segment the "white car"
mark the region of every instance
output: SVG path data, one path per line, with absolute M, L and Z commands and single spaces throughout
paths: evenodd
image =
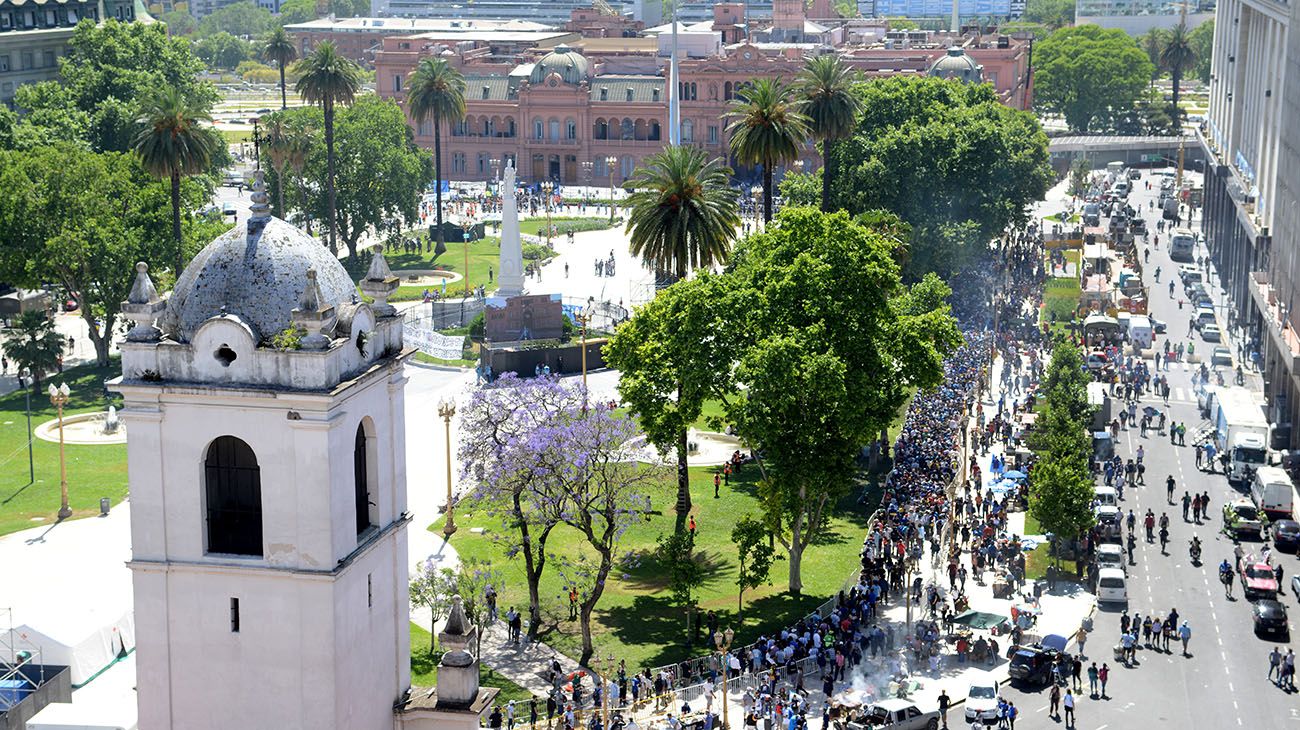
M 998 697 L 998 683 L 990 679 L 973 682 L 970 686 L 966 700 L 964 704 L 966 722 L 971 723 L 977 720 L 985 724 L 992 724 L 997 722 L 999 718 Z
M 1098 581 L 1096 594 L 1098 603 L 1116 603 L 1127 604 L 1126 576 L 1123 570 L 1112 568 L 1103 568 L 1098 571 Z

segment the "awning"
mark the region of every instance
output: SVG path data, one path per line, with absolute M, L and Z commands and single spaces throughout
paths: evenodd
M 953 623 L 958 624 L 965 625 L 975 629 L 987 630 L 1000 625 L 1009 621 L 1008 617 L 996 614 L 971 610 L 969 610 L 952 619 Z

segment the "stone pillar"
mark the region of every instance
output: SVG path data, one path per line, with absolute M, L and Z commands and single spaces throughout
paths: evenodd
M 512 161 L 503 172 L 501 186 L 503 202 L 497 296 L 508 297 L 524 294 L 523 259 L 515 188 L 516 172 Z

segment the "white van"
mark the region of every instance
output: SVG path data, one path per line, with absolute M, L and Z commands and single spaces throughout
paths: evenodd
M 1111 487 L 1101 486 L 1096 486 L 1094 489 L 1094 504 L 1098 506 L 1108 506 L 1117 507 L 1118 497 L 1117 490 Z
M 1095 546 L 1095 562 L 1098 570 L 1115 569 L 1127 573 L 1127 563 L 1122 546 L 1115 544 L 1106 543 Z
M 1261 466 L 1256 471 L 1251 487 L 1252 502 L 1272 520 L 1283 519 L 1292 519 L 1292 515 L 1295 487 L 1286 471 L 1276 466 Z
M 1127 604 L 1126 574 L 1121 570 L 1114 568 L 1103 568 L 1098 571 L 1098 579 L 1096 595 L 1098 603 L 1120 603 Z
M 1142 315 L 1133 315 L 1129 320 L 1128 332 L 1130 341 L 1136 349 L 1146 349 L 1152 346 L 1154 335 L 1154 331 L 1149 317 Z

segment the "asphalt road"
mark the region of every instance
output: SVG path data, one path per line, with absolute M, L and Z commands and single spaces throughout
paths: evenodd
M 1171 388 L 1170 419 L 1188 425 L 1189 445 L 1178 448 L 1152 430 L 1144 439 L 1136 429 L 1121 432 L 1116 451 L 1126 459 L 1133 457 L 1139 444 L 1144 444 L 1147 486 L 1126 490 L 1122 510 L 1134 510 L 1140 521 L 1147 509 L 1169 513 L 1171 538 L 1168 555 L 1162 554 L 1158 543 L 1146 544 L 1140 527 L 1135 562 L 1129 569 L 1129 612 L 1164 616 L 1174 607 L 1192 628 L 1188 657 L 1181 656 L 1179 642 L 1171 642 L 1171 653 L 1143 648 L 1131 669 L 1114 661 L 1112 647 L 1118 643 L 1121 606 L 1105 606 L 1097 612 L 1085 662 L 1109 663 L 1112 669 L 1105 699 L 1089 699 L 1085 670 L 1083 691 L 1076 705 L 1076 727 L 1087 730 L 1159 727 L 1220 729 L 1237 727 L 1300 728 L 1300 697 L 1280 690 L 1267 680 L 1268 654 L 1273 645 L 1300 647 L 1293 631 L 1289 641 L 1257 638 L 1253 631 L 1249 603 L 1241 598 L 1240 583 L 1234 586 L 1235 601 L 1227 599 L 1217 577 L 1217 565 L 1225 558 L 1232 559 L 1234 543 L 1218 531 L 1224 501 L 1240 496 L 1222 475 L 1198 472 L 1190 436 L 1201 422 L 1191 381 L 1193 367 L 1176 363 L 1166 372 Z M 1195 343 L 1197 351 L 1208 354 L 1214 345 L 1186 335 L 1189 306 L 1168 297 L 1167 277 L 1179 267 L 1167 257 L 1167 231 L 1146 266 L 1154 315 L 1168 323 L 1168 333 L 1157 338 L 1158 348 L 1166 336 Z M 1019 728 L 1058 728 L 1065 724 L 1049 716 L 1046 691 L 1009 688 L 1003 694 L 1021 709 Z M 1182 521 L 1180 504 L 1166 503 L 1165 478 L 1172 473 L 1176 481 L 1175 502 L 1185 490 L 1208 491 L 1211 498 L 1210 520 L 1200 526 Z M 1158 194 L 1158 186 L 1148 193 L 1145 173 L 1130 201 L 1146 216 L 1152 233 L 1159 213 L 1148 209 L 1146 202 Z M 1202 566 L 1191 565 L 1187 547 L 1193 534 L 1200 537 L 1204 550 Z M 1300 565 L 1295 555 L 1277 555 L 1285 570 L 1284 585 Z M 1293 594 L 1281 598 L 1290 611 L 1293 630 L 1300 615 Z M 1162 269 L 1161 283 L 1155 285 L 1149 278 L 1157 265 Z M 1164 404 L 1149 396 L 1138 406 Z M 1220 326 L 1226 328 L 1226 310 L 1220 309 Z M 1246 543 L 1244 549 L 1258 551 L 1262 545 Z M 1257 375 L 1246 383 L 1260 389 Z M 1183 292 L 1179 282 L 1174 297 Z M 1225 343 L 1235 353 L 1235 343 Z

